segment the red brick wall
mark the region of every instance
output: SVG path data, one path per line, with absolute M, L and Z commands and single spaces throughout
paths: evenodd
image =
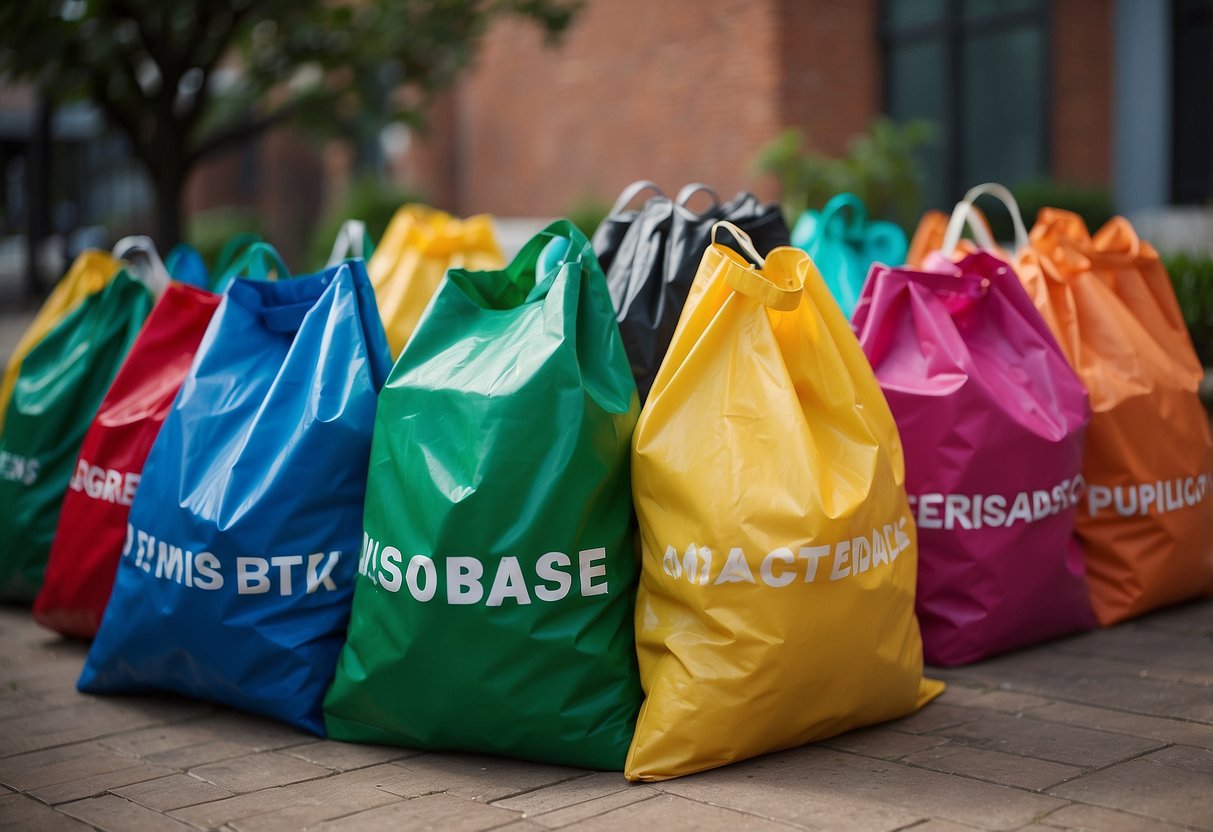
M 1052 174 L 1058 180 L 1097 185 L 1108 185 L 1111 178 L 1111 157 L 1113 70 L 1113 13 L 1111 0 L 1052 0 L 1052 59 L 1053 63 L 1052 116 Z
M 651 178 L 672 192 L 691 180 L 712 183 L 726 198 L 741 187 L 759 185 L 749 166 L 754 155 L 779 129 L 780 52 L 776 0 L 703 0 L 695 3 L 646 0 L 592 0 L 557 49 L 545 49 L 535 28 L 512 21 L 498 24 L 486 40 L 476 66 L 458 91 L 456 188 L 458 208 L 465 213 L 486 210 L 509 215 L 550 215 L 562 213 L 587 195 L 609 200 L 633 178 Z M 763 183 L 764 196 L 774 196 L 771 183 Z

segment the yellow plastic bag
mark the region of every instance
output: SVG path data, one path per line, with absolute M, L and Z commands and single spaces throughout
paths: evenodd
M 448 268 L 459 267 L 475 271 L 495 270 L 504 267 L 504 260 L 489 215 L 478 215 L 462 220 L 440 211 L 418 204 L 408 204 L 399 209 L 387 227 L 382 240 L 369 261 L 368 268 L 393 357 L 399 356 Z
M 643 559 L 635 622 L 639 663 L 645 698 L 626 764 L 627 779 L 653 781 L 693 773 L 909 714 L 942 691 L 942 684 L 922 678 L 922 642 L 914 609 L 917 561 L 916 531 L 904 489 L 904 459 L 893 417 L 854 335 L 807 254 L 795 248 L 776 248 L 759 271 L 727 246 L 714 242 L 702 258 L 692 291 L 633 437 L 633 492 L 640 523 Z M 721 222 L 712 233 L 727 228 L 757 262 L 761 262 L 740 230 Z
M 43 338 L 52 329 L 87 297 L 104 289 L 117 273 L 120 265 L 119 261 L 104 251 L 89 249 L 79 254 L 67 272 L 55 287 L 19 341 L 8 361 L 0 387 L 0 429 L 2 429 L 5 413 L 24 359 Z

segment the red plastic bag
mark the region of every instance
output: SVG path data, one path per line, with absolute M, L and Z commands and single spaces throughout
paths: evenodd
M 137 489 L 144 462 L 188 370 L 222 296 L 179 283 L 172 283 L 151 313 L 90 426 L 65 497 L 43 585 L 32 609 L 37 622 L 64 635 L 91 638 L 96 632 L 108 600 L 126 538 L 129 507 Z

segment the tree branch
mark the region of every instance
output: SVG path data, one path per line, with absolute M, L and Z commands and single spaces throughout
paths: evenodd
M 286 121 L 295 115 L 299 108 L 299 101 L 293 101 L 263 116 L 235 125 L 211 136 L 185 155 L 185 167 L 190 167 L 203 158 L 227 147 L 255 137 L 266 130 Z

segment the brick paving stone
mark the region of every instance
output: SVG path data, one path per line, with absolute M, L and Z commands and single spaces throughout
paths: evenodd
M 20 791 L 56 784 L 129 768 L 139 763 L 136 759 L 115 752 L 95 742 L 85 742 L 0 759 L 0 783 Z
M 544 827 L 553 829 L 577 825 L 622 807 L 659 797 L 661 793 L 649 787 L 641 785 L 621 791 L 612 793 L 531 817 L 536 823 Z
M 1181 632 L 1198 634 L 1213 637 L 1213 617 L 1210 613 L 1208 602 L 1197 601 L 1157 611 L 1144 618 L 1137 619 L 1133 622 L 1136 627 L 1171 630 Z
M 193 776 L 202 779 L 235 793 L 245 793 L 330 775 L 332 770 L 277 752 L 257 752 L 195 767 L 188 772 Z
M 880 726 L 854 731 L 825 740 L 820 744 L 833 748 L 874 758 L 892 760 L 941 745 L 947 742 L 946 738 L 925 734 L 910 734 Z
M 107 795 L 62 805 L 61 811 L 106 832 L 188 832 L 190 827 L 131 801 L 114 795 Z
M 518 813 L 447 794 L 433 794 L 412 799 L 403 800 L 327 822 L 315 827 L 322 832 L 396 832 L 403 829 L 432 829 L 447 832 L 474 832 L 496 828 L 519 819 Z
M 125 786 L 161 777 L 173 773 L 170 769 L 136 762 L 132 767 L 64 782 L 30 789 L 26 793 L 51 805 L 99 795 L 113 788 Z
M 733 832 L 737 830 L 753 830 L 757 832 L 787 832 L 793 826 L 715 805 L 710 805 L 666 794 L 655 798 L 623 807 L 580 823 L 577 828 L 586 832 L 632 830 L 644 827 L 662 832 L 680 832 L 685 829 L 699 832 Z
M 1207 658 L 1213 646 L 1208 635 L 1182 633 L 1130 625 L 1098 630 L 1059 642 L 1056 647 L 1059 652 L 1084 656 L 1091 656 L 1127 662 L 1146 667 L 1167 667 L 1185 671 L 1194 670 L 1200 671 L 1193 678 L 1203 678 L 1207 685 L 1213 678 L 1213 668 Z M 1196 663 L 1202 657 L 1206 659 L 1201 665 Z
M 182 774 L 174 774 L 168 776 L 118 788 L 111 788 L 112 793 L 138 803 L 148 808 L 163 812 L 230 797 L 232 793 L 213 784 Z
M 401 800 L 399 796 L 386 791 L 383 787 L 399 782 L 405 775 L 397 768 L 384 764 L 368 767 L 317 780 L 311 780 L 284 787 L 282 792 L 295 798 L 291 804 L 231 821 L 227 825 L 239 832 L 286 832 L 316 825 L 322 822 Z
M 281 788 L 273 788 L 174 810 L 167 814 L 199 828 L 213 829 L 243 818 L 299 804 L 298 796 Z
M 316 737 L 286 724 L 260 716 L 229 710 L 223 710 L 192 721 L 191 725 L 200 730 L 207 739 L 218 740 L 234 740 L 256 751 L 278 750 L 315 742 Z
M 1063 805 L 1063 801 L 1051 797 L 889 762 L 811 746 L 768 756 L 705 773 L 696 777 L 653 784 L 660 790 L 703 801 L 802 824 L 806 813 L 824 807 L 830 811 L 871 812 L 875 823 L 877 811 L 901 818 L 898 825 L 882 827 L 895 830 L 911 825 L 915 819 L 937 818 L 989 829 L 1013 829 Z M 846 820 L 825 824 L 831 828 L 848 828 Z
M 523 818 L 530 817 L 630 789 L 628 783 L 620 773 L 596 772 L 501 800 L 495 801 L 493 805 L 522 813 Z
M 1053 700 L 1046 698 L 1007 690 L 987 689 L 981 691 L 966 701 L 958 703 L 966 706 L 1005 713 L 1016 714 L 1027 712 L 1050 704 Z
M 287 748 L 282 752 L 315 764 L 338 771 L 346 771 L 365 767 L 418 755 L 424 752 L 408 748 L 356 744 L 333 741 L 317 741 Z
M 1213 726 L 1203 724 L 1143 715 L 1128 712 L 1066 702 L 1055 702 L 1044 707 L 1034 710 L 1030 716 L 1034 719 L 1152 739 L 1167 743 L 1180 743 L 1213 750 Z
M 1204 830 L 1213 830 L 1213 752 L 1201 749 L 1183 749 L 1176 747 L 1113 766 L 1050 789 L 1049 793 L 1087 803 L 1128 812 L 1167 822 L 1189 825 Z
M 224 740 L 216 740 L 193 745 L 187 745 L 150 754 L 144 758 L 147 762 L 185 771 L 199 766 L 249 754 L 257 750 L 247 745 Z
M 34 829 L 40 832 L 86 832 L 92 828 L 79 821 L 69 817 L 30 797 L 18 794 L 9 794 L 0 798 L 0 830 L 19 832 L 27 832 Z
M 905 830 L 905 832 L 973 832 L 978 828 L 970 826 L 947 821 L 933 820 L 928 820 L 923 823 L 916 825 Z
M 885 723 L 888 727 L 898 731 L 917 734 L 929 733 L 940 729 L 971 722 L 987 717 L 989 714 L 977 709 L 937 702 L 932 702 L 913 714 L 903 718 Z
M 1027 717 L 996 716 L 985 720 L 942 729 L 938 733 L 971 746 L 1087 768 L 1102 767 L 1137 756 L 1163 745 L 1160 741 L 1042 721 Z
M 1039 824 L 1042 829 L 1052 830 L 1058 828 L 1080 832 L 1180 832 L 1186 828 L 1171 824 L 1105 808 L 1075 803 L 1051 813 L 1040 820 Z
M 402 780 L 383 788 L 402 797 L 411 798 L 439 791 L 447 791 L 453 795 L 470 800 L 489 803 L 584 775 L 584 770 L 468 754 L 428 754 L 391 763 L 407 774 Z
M 949 744 L 906 756 L 901 762 L 938 771 L 1035 791 L 1039 791 L 1081 775 L 1085 769 L 1079 767 L 955 744 Z
M 5 737 L 0 744 L 0 756 L 6 757 L 88 740 L 123 731 L 159 723 L 164 721 L 157 713 L 94 705 L 66 708 L 61 708 L 6 720 L 0 727 Z

